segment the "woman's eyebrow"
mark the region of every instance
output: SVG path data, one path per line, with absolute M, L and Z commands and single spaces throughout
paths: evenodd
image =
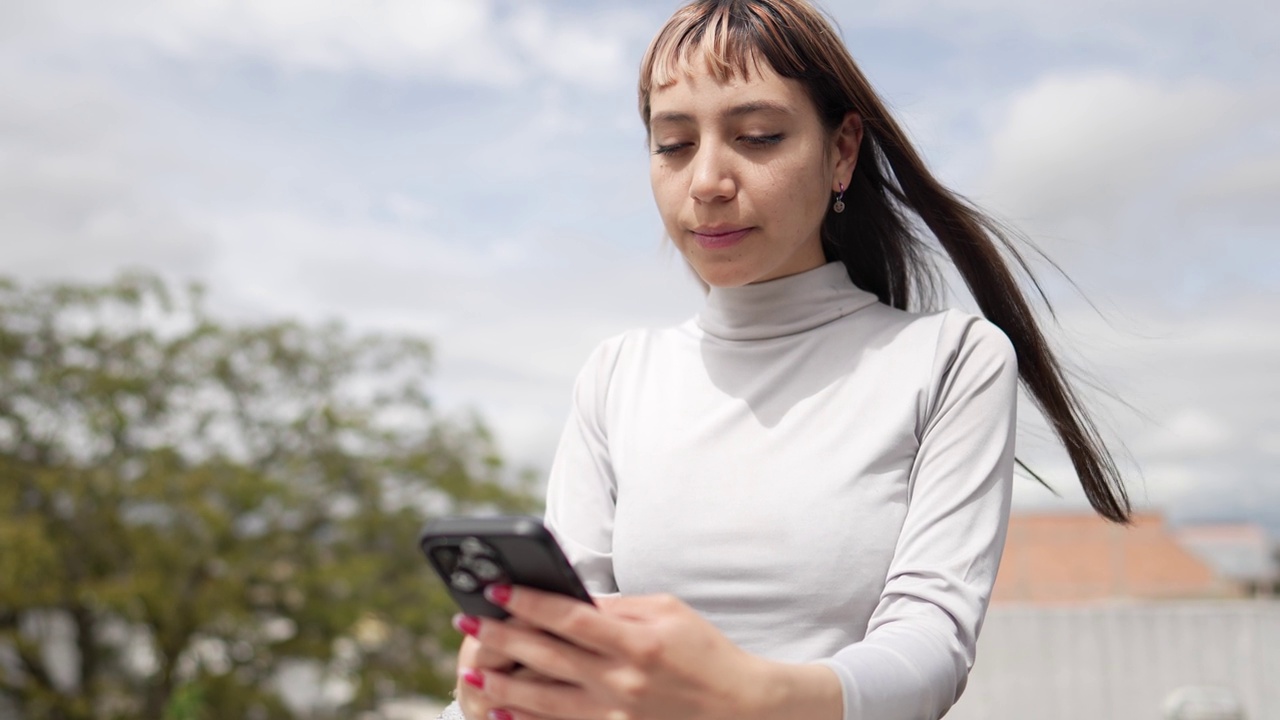
M 665 111 L 652 116 L 651 123 L 655 125 L 660 124 L 690 124 L 694 122 L 693 116 L 689 113 L 670 111 Z
M 724 117 L 738 117 L 755 113 L 778 114 L 786 115 L 792 113 L 791 108 L 783 104 L 771 101 L 762 100 L 745 103 L 732 107 L 723 114 Z
M 721 118 L 734 118 L 757 113 L 787 115 L 792 114 L 792 110 L 789 106 L 773 101 L 759 100 L 744 103 L 731 107 L 721 114 Z M 693 124 L 695 120 L 694 116 L 688 112 L 670 111 L 666 111 L 655 114 L 650 122 L 655 125 L 660 124 Z

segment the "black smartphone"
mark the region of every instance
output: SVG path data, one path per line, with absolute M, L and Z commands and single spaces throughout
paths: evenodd
M 446 517 L 429 522 L 421 532 L 419 544 L 429 563 L 445 583 L 450 594 L 463 612 L 470 615 L 504 619 L 510 615 L 502 608 L 489 602 L 483 595 L 484 588 L 492 584 L 520 585 L 565 595 L 590 603 L 591 599 L 583 584 L 551 534 L 538 518 L 529 516 L 476 517 Z

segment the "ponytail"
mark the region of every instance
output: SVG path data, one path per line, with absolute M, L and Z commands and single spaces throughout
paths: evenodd
M 955 266 L 984 316 L 1006 334 L 1016 351 L 1021 382 L 1052 427 L 1067 452 L 1089 502 L 1098 513 L 1115 522 L 1129 522 L 1131 511 L 1130 501 L 1114 461 L 1088 411 L 1068 381 L 1004 255 L 1011 257 L 1048 304 L 1009 230 L 934 179 L 897 124 L 885 113 L 874 121 L 864 120 L 864 140 L 846 199 L 847 211 L 840 214 L 829 212 L 823 226 L 823 244 L 829 260 L 841 260 L 856 285 L 876 294 L 883 303 L 906 310 L 913 306 L 913 297 L 923 306 L 933 305 L 938 293 L 938 276 L 928 249 L 910 229 L 902 210 L 909 210 L 924 223 Z

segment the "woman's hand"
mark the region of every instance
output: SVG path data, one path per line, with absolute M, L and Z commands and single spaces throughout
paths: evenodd
M 496 707 L 471 684 L 467 683 L 467 677 L 476 678 L 486 673 L 499 672 L 511 677 L 529 681 L 546 683 L 554 681 L 529 668 L 517 667 L 516 661 L 494 649 L 483 646 L 474 636 L 469 634 L 463 639 L 458 658 L 458 679 L 455 696 L 464 715 L 469 720 L 487 720 L 489 712 Z M 465 633 L 465 628 L 470 626 L 463 616 L 455 616 L 454 621 L 455 627 Z M 511 619 L 510 624 L 520 627 L 529 627 L 519 620 Z
M 496 670 L 481 670 L 464 684 L 475 685 L 487 708 L 495 709 L 486 717 L 502 720 L 666 720 L 677 717 L 698 720 L 757 718 L 839 718 L 842 713 L 841 686 L 834 673 L 826 667 L 774 664 L 741 650 L 688 606 L 671 596 L 598 599 L 599 607 L 531 589 L 494 586 L 486 594 L 528 627 L 485 619 L 467 624 L 484 649 L 515 661 L 559 683 L 533 681 Z
M 474 637 L 468 636 L 463 639 L 458 656 L 458 680 L 455 692 L 455 696 L 463 713 L 468 720 L 484 720 L 493 707 L 491 702 L 465 681 L 467 677 L 479 673 L 505 672 L 509 674 L 516 665 L 515 661 L 491 649 L 483 647 Z M 454 625 L 458 624 L 457 617 Z

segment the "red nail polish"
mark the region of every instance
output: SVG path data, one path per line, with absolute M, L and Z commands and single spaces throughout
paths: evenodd
M 467 668 L 462 671 L 461 676 L 462 680 L 469 685 L 477 689 L 483 689 L 485 682 L 484 676 L 477 670 Z
M 512 589 L 510 585 L 494 584 L 485 588 L 484 595 L 491 602 L 500 606 L 505 606 L 510 600 L 512 593 Z
M 489 711 L 488 716 L 488 720 L 513 720 L 513 716 L 509 711 L 502 709 L 494 709 Z
M 453 617 L 453 626 L 460 632 L 473 637 L 477 637 L 480 627 L 480 620 L 467 615 L 459 614 Z

